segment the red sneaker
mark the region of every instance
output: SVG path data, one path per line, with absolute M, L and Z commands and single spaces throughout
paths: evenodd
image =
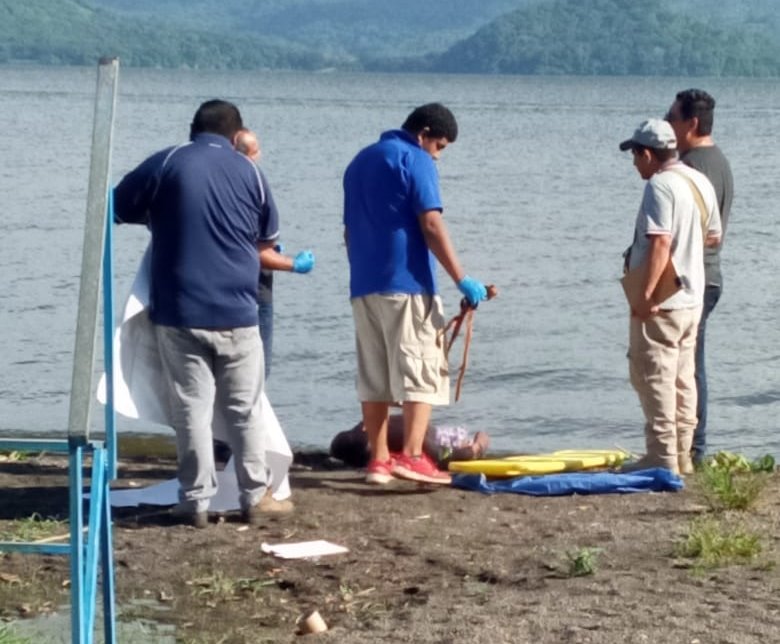
M 427 455 L 423 454 L 419 456 L 409 456 L 402 454 L 395 459 L 392 469 L 392 474 L 400 478 L 421 482 L 448 485 L 451 483 L 451 477 L 448 473 L 440 471 L 433 462 Z
M 394 477 L 392 472 L 393 464 L 393 458 L 387 461 L 371 460 L 368 465 L 366 471 L 366 482 L 372 484 L 388 484 Z

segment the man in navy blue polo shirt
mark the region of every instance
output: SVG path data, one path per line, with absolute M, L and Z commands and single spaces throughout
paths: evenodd
M 227 422 L 230 446 L 235 455 L 241 507 L 245 521 L 259 523 L 263 513 L 292 511 L 290 501 L 278 502 L 268 495 L 263 433 L 259 402 L 264 385 L 262 344 L 259 336 L 257 307 L 255 295 L 260 252 L 273 246 L 279 234 L 277 216 L 264 181 L 252 161 L 234 150 L 234 138 L 242 126 L 240 111 L 232 104 L 218 99 L 203 103 L 194 115 L 189 143 L 157 152 L 124 177 L 114 192 L 116 221 L 149 225 L 152 236 L 151 279 L 149 316 L 154 325 L 168 390 L 170 413 L 177 440 L 180 503 L 173 513 L 197 527 L 207 527 L 209 499 L 216 493 L 216 475 L 212 446 L 211 425 L 215 404 Z
M 350 270 L 350 294 L 355 324 L 358 366 L 358 394 L 371 453 L 366 476 L 367 483 L 383 484 L 395 477 L 447 485 L 451 476 L 441 471 L 423 452 L 423 443 L 431 415 L 431 406 L 449 403 L 449 378 L 443 331 L 446 323 L 436 285 L 436 259 L 456 284 L 472 307 L 488 297 L 486 287 L 463 272 L 443 220 L 436 163 L 445 147 L 457 139 L 458 125 L 450 110 L 436 102 L 416 108 L 399 129 L 383 133 L 379 141 L 361 150 L 344 172 L 344 223 Z M 403 403 L 404 437 L 403 451 L 391 457 L 388 447 L 388 411 L 391 403 Z

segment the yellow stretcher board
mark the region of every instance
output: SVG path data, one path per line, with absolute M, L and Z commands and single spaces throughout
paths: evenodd
M 625 452 L 617 450 L 562 450 L 548 454 L 523 455 L 513 456 L 497 459 L 490 459 L 450 462 L 448 467 L 451 472 L 462 473 L 482 473 L 489 477 L 511 477 L 529 475 L 541 475 L 555 473 L 579 471 L 616 466 L 621 464 L 628 456 Z

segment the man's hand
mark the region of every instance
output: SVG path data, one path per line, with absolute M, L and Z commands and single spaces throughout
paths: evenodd
M 465 298 L 471 307 L 477 307 L 480 301 L 483 301 L 487 299 L 487 290 L 484 284 L 468 276 L 464 276 L 457 284 L 458 288 Z
M 307 249 L 298 253 L 293 260 L 292 271 L 296 273 L 303 274 L 310 272 L 313 268 L 315 263 L 315 258 L 313 253 Z
M 651 299 L 644 299 L 639 303 L 637 308 L 632 308 L 632 314 L 636 317 L 642 320 L 645 320 L 658 313 L 659 309 L 658 305 L 654 303 Z

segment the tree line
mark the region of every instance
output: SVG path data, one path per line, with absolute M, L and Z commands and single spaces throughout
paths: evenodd
M 187 22 L 175 23 L 172 3 L 166 4 L 165 20 L 154 17 L 152 0 L 92 0 L 112 7 L 97 7 L 80 0 L 0 0 L 0 62 L 27 61 L 46 64 L 93 64 L 100 55 L 118 55 L 126 66 L 217 69 L 334 69 L 472 73 L 612 75 L 776 76 L 780 75 L 780 48 L 777 34 L 687 15 L 663 0 L 540 0 L 535 3 L 519 2 L 520 9 L 498 17 L 468 37 L 435 55 L 399 45 L 405 56 L 394 56 L 390 47 L 370 44 L 379 39 L 382 25 L 372 25 L 365 11 L 354 16 L 364 27 L 359 40 L 346 47 L 343 34 L 330 23 L 305 42 L 259 36 L 250 29 L 230 30 L 227 25 L 233 18 L 250 25 L 247 5 L 232 18 L 223 11 L 208 25 L 209 0 L 193 0 L 191 13 L 181 4 Z M 426 46 L 436 43 L 440 51 L 448 46 L 447 39 L 452 32 L 452 21 L 443 20 L 429 35 Z M 325 16 L 327 9 L 346 22 L 345 1 L 318 4 L 316 15 Z M 265 8 L 282 11 L 283 3 L 270 0 Z M 292 19 L 292 13 L 277 14 L 278 25 Z M 382 36 L 390 42 L 401 35 L 389 33 Z M 301 1 L 285 0 L 301 7 Z

